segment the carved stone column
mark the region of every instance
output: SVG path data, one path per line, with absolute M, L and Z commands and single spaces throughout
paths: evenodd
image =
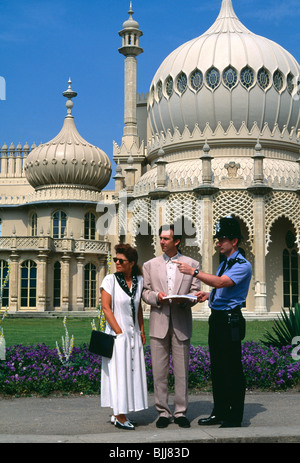
M 18 309 L 18 291 L 19 269 L 19 255 L 14 252 L 10 255 L 10 265 L 9 288 L 9 310 L 12 311 L 16 312 Z
M 64 254 L 62 258 L 62 273 L 61 277 L 62 285 L 62 311 L 67 311 L 69 310 L 69 306 L 70 300 L 69 302 L 70 292 L 70 261 L 71 257 L 67 254 Z
M 201 205 L 201 232 L 200 253 L 202 258 L 201 261 L 201 270 L 212 275 L 213 271 L 213 248 L 214 244 L 213 239 L 213 197 L 210 195 L 203 195 L 199 202 Z M 209 313 L 210 311 L 207 300 L 201 304 L 201 311 L 205 313 Z M 210 293 L 211 287 L 201 282 L 201 289 Z
M 46 283 L 47 277 L 47 254 L 40 252 L 38 256 L 39 262 L 37 274 L 37 311 L 39 312 L 43 312 L 46 310 L 47 300 L 47 287 Z
M 199 214 L 201 215 L 201 233 L 200 252 L 202 259 L 201 268 L 204 272 L 212 274 L 213 272 L 213 207 L 214 195 L 220 190 L 214 186 L 212 173 L 211 164 L 213 158 L 210 154 L 210 148 L 207 142 L 203 145 L 203 154 L 200 158 L 202 162 L 202 184 L 194 190 L 200 200 L 196 201 L 200 206 Z M 201 312 L 207 313 L 211 312 L 208 306 L 208 301 L 201 304 Z M 201 288 L 205 291 L 210 292 L 211 287 L 202 283 Z
M 81 254 L 80 255 L 76 257 L 77 261 L 77 310 L 79 311 L 83 311 L 84 309 L 84 256 L 85 255 Z
M 263 162 L 264 156 L 261 152 L 261 146 L 259 142 L 255 146 L 256 153 L 253 157 L 254 162 L 253 179 L 253 185 L 247 190 L 254 195 L 253 211 L 254 219 L 254 250 L 255 260 L 254 269 L 255 291 L 255 312 L 259 313 L 263 313 L 267 312 L 267 299 L 266 276 L 266 266 L 265 257 L 266 251 L 265 222 L 265 196 L 273 190 L 264 182 Z
M 127 163 L 127 167 L 123 170 L 125 170 L 125 177 L 126 189 L 129 194 L 130 194 L 133 192 L 135 183 L 135 174 L 137 170 L 133 165 L 133 158 L 131 155 L 128 159 Z

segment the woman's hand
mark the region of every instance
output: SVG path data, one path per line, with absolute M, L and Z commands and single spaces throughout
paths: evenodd
M 144 346 L 146 341 L 146 337 L 144 332 L 141 332 L 141 337 L 143 346 Z

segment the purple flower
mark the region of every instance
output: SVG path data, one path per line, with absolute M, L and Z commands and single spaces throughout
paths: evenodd
M 45 344 L 33 346 L 18 345 L 7 348 L 5 361 L 0 362 L 0 391 L 5 394 L 28 394 L 35 393 L 46 395 L 56 391 L 79 393 L 99 393 L 101 376 L 101 358 L 90 353 L 87 345 L 74 348 L 68 365 L 62 365 L 58 357 L 56 349 L 50 349 Z M 292 346 L 286 346 L 281 349 L 265 346 L 259 343 L 247 342 L 242 345 L 242 360 L 247 387 L 251 389 L 262 389 L 277 390 L 289 388 L 300 382 L 300 362 L 294 362 L 291 356 Z M 210 384 L 210 357 L 208 348 L 200 346 L 190 346 L 189 375 L 189 388 L 200 389 Z M 152 364 L 150 346 L 145 346 L 145 354 L 146 374 L 149 391 L 153 390 Z M 169 385 L 171 389 L 174 385 L 173 368 L 172 356 L 170 356 L 170 364 Z

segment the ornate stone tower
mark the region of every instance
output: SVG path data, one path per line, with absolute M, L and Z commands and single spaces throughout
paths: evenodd
M 114 159 L 122 170 L 125 180 L 126 189 L 133 190 L 134 182 L 142 175 L 142 165 L 145 159 L 144 150 L 144 142 L 140 140 L 138 132 L 137 119 L 137 56 L 143 53 L 143 49 L 139 46 L 139 39 L 143 34 L 139 27 L 139 23 L 132 18 L 134 13 L 132 7 L 132 2 L 130 2 L 129 15 L 129 19 L 123 23 L 123 27 L 119 34 L 122 38 L 122 46 L 118 51 L 125 56 L 124 71 L 124 128 L 121 147 L 114 142 L 114 148 L 113 153 Z

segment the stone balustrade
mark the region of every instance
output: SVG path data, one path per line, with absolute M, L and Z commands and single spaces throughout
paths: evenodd
M 106 241 L 88 240 L 82 238 L 77 240 L 72 238 L 68 238 L 54 239 L 48 236 L 28 237 L 20 237 L 16 236 L 8 237 L 2 236 L 4 237 L 0 237 L 0 251 L 19 251 L 54 252 L 87 253 L 107 255 L 110 250 L 110 243 Z

